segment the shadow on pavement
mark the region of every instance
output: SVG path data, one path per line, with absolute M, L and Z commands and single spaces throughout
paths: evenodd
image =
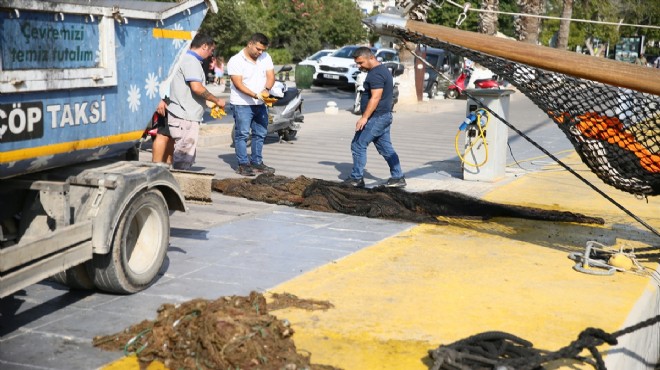
M 9 296 L 0 299 L 0 337 L 4 337 L 25 326 L 32 322 L 54 313 L 66 307 L 76 303 L 95 293 L 93 290 L 71 290 L 56 283 L 46 282 L 41 284 L 49 285 L 53 288 L 61 291 L 68 290 L 62 294 L 41 303 L 35 305 L 29 301 L 24 290 L 19 291 Z M 23 305 L 30 305 L 34 305 L 17 314 Z

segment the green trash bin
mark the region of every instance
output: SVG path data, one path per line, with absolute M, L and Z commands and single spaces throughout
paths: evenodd
M 300 89 L 307 89 L 311 88 L 313 81 L 313 75 L 315 71 L 315 67 L 308 65 L 297 65 L 295 69 L 295 79 L 296 87 Z

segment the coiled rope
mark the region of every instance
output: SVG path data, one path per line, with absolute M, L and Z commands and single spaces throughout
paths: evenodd
M 610 345 L 616 345 L 619 337 L 653 325 L 660 322 L 660 314 L 641 322 L 610 334 L 598 328 L 587 328 L 580 333 L 577 339 L 565 347 L 553 352 L 533 348 L 532 343 L 526 340 L 505 332 L 493 331 L 477 334 L 448 345 L 442 345 L 433 350 L 429 350 L 429 355 L 434 361 L 431 370 L 473 370 L 477 369 L 518 370 L 529 370 L 536 369 L 544 364 L 563 359 L 575 360 L 592 366 L 597 370 L 607 370 L 602 356 L 597 347 L 606 343 Z M 588 358 L 580 355 L 586 348 L 593 358 Z

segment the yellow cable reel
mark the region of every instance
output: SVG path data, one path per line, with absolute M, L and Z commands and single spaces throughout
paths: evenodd
M 479 167 L 488 162 L 488 144 L 485 136 L 486 134 L 486 130 L 489 124 L 491 116 L 485 109 L 481 108 L 474 111 L 474 119 L 470 119 L 472 115 L 468 116 L 459 129 L 455 137 L 455 150 L 459 158 L 464 165 L 468 165 L 472 167 Z M 480 140 L 477 140 L 472 141 L 462 154 L 459 147 L 459 139 L 462 131 L 469 129 L 469 126 L 476 126 L 479 131 L 479 136 Z M 485 151 L 485 157 L 483 161 L 478 164 L 470 162 L 466 159 L 467 154 L 472 151 L 473 147 L 479 143 L 479 141 L 483 143 Z M 485 116 L 485 123 L 481 122 Z

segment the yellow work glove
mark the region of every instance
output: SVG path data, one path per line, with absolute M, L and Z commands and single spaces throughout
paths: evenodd
M 261 93 L 262 99 L 259 100 L 263 100 L 266 106 L 271 107 L 272 107 L 273 103 L 277 101 L 279 99 L 272 97 L 270 97 L 269 93 L 265 92 L 263 92 Z
M 224 110 L 224 109 L 217 105 L 215 105 L 211 110 L 210 115 L 214 118 L 221 118 L 226 115 L 226 112 Z
M 221 118 L 226 115 L 226 113 L 223 108 L 212 102 L 207 100 L 206 104 L 211 110 L 210 115 L 214 118 Z

